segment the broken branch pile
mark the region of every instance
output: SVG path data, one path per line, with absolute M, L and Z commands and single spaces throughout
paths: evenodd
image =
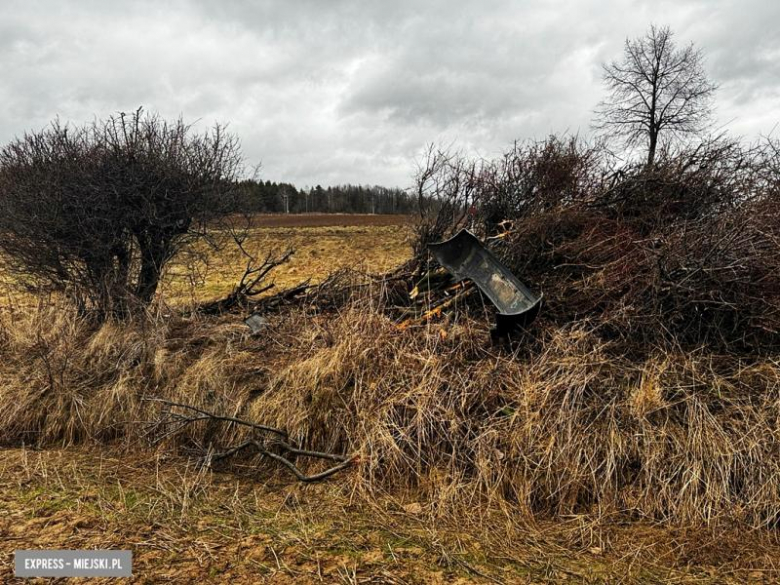
M 775 219 L 780 215 L 780 156 L 774 143 L 749 149 L 718 139 L 676 154 L 665 156 L 651 168 L 641 165 L 611 169 L 605 152 L 574 141 L 550 140 L 540 144 L 517 146 L 501 160 L 470 165 L 461 158 L 434 152 L 420 177 L 419 192 L 439 204 L 428 212 L 418 228 L 419 263 L 425 264 L 424 245 L 447 238 L 466 226 L 492 245 L 492 250 L 522 280 L 545 296 L 544 317 L 558 325 L 587 322 L 606 340 L 617 339 L 643 353 L 651 346 L 705 347 L 743 353 L 759 352 L 780 347 L 780 226 Z

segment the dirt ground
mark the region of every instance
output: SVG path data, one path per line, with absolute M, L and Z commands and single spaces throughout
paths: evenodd
M 435 521 L 419 502 L 383 497 L 370 506 L 343 487 L 347 482 L 332 481 L 308 486 L 293 482 L 286 476 L 272 477 L 246 473 L 211 472 L 182 459 L 151 453 L 129 455 L 81 448 L 40 451 L 13 449 L 0 451 L 0 583 L 66 581 L 22 580 L 13 578 L 13 554 L 16 549 L 130 549 L 134 554 L 132 583 L 375 583 L 379 584 L 508 583 L 771 583 L 780 575 L 773 566 L 778 549 L 766 535 L 747 534 L 735 541 L 726 531 L 695 534 L 638 523 L 595 527 L 578 519 L 517 524 L 511 528 L 487 521 L 484 525 Z M 66 582 L 117 582 L 110 580 L 72 579 Z

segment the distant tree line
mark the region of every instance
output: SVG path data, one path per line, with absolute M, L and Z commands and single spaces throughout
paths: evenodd
M 240 183 L 237 211 L 249 213 L 326 213 L 411 214 L 417 212 L 417 198 L 401 189 L 377 186 L 341 185 L 324 188 L 320 185 L 310 188 L 298 189 L 292 184 L 281 182 L 246 180 Z

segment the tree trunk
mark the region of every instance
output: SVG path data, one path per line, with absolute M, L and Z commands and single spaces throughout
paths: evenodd
M 651 130 L 649 137 L 649 143 L 647 165 L 648 168 L 653 166 L 656 153 L 658 133 Z
M 135 295 L 138 300 L 145 306 L 151 302 L 156 292 L 164 263 L 166 258 L 167 248 L 165 240 L 156 240 L 153 236 L 144 238 L 139 241 L 141 265 L 136 286 Z
M 113 315 L 119 318 L 124 318 L 128 316 L 130 308 L 128 284 L 130 272 L 130 253 L 125 247 L 120 245 L 114 249 L 114 255 L 116 259 L 116 272 L 112 288 Z

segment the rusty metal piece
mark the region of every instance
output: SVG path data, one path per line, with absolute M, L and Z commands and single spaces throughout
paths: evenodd
M 534 294 L 513 274 L 506 268 L 490 250 L 486 248 L 478 238 L 468 230 L 464 229 L 450 239 L 439 243 L 429 244 L 428 248 L 440 264 L 454 275 L 458 280 L 471 279 L 498 309 L 496 334 L 505 334 L 515 327 L 528 325 L 538 314 L 541 305 L 542 297 Z

